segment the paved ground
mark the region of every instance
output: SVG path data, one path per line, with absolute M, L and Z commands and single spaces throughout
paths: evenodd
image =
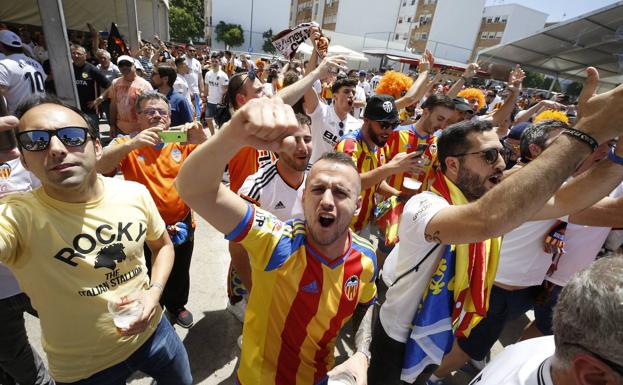
M 195 325 L 188 330 L 175 326 L 176 330 L 186 346 L 189 356 L 195 384 L 208 385 L 234 385 L 233 373 L 237 363 L 239 351 L 235 341 L 242 331 L 241 324 L 226 309 L 226 277 L 229 261 L 226 243 L 222 235 L 198 217 L 195 248 L 191 269 L 191 293 L 188 308 L 195 316 Z M 42 355 L 39 321 L 27 315 L 26 323 L 31 342 Z M 517 326 L 510 328 L 502 340 L 506 343 L 510 343 L 527 319 L 523 319 Z M 352 351 L 344 342 L 338 341 L 336 353 L 340 358 L 345 357 Z M 449 384 L 463 385 L 468 383 L 470 377 L 458 372 Z M 139 373 L 129 384 L 134 385 L 150 385 L 152 381 Z M 497 345 L 495 351 L 499 351 L 501 345 Z

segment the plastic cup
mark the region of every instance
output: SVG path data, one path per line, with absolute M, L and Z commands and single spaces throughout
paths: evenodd
M 403 186 L 407 189 L 415 191 L 419 190 L 422 184 L 422 182 L 421 182 L 416 179 L 409 177 L 405 176 L 403 182 Z
M 356 385 L 356 378 L 349 373 L 343 372 L 333 376 L 328 377 L 328 385 Z
M 142 315 L 143 309 L 143 303 L 139 300 L 137 295 L 130 295 L 128 296 L 123 296 L 112 299 L 108 303 L 108 310 L 112 315 L 115 326 L 120 329 L 126 329 Z

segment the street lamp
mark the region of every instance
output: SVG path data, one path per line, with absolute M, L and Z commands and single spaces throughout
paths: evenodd
M 250 32 L 249 47 L 248 51 L 251 52 L 252 50 L 252 43 L 253 25 L 253 16 L 254 0 L 251 0 L 251 8 L 250 27 Z

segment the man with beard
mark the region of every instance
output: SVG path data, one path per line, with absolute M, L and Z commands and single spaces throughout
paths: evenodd
M 243 334 L 244 339 L 237 380 L 241 384 L 308 384 L 325 383 L 333 362 L 334 341 L 341 328 L 352 316 L 358 328 L 356 340 L 357 352 L 344 363 L 333 369 L 332 374 L 347 371 L 356 378 L 358 384 L 365 384 L 368 357 L 367 350 L 372 314 L 372 304 L 376 297 L 376 272 L 374 252 L 370 244 L 349 230 L 349 222 L 360 206 L 360 178 L 349 156 L 339 153 L 327 153 L 314 164 L 307 179 L 302 199 L 305 220 L 295 219 L 283 222 L 268 212 L 245 201 L 221 183 L 222 170 L 227 160 L 243 146 L 256 146 L 274 151 L 281 150 L 283 139 L 301 128 L 291 108 L 278 98 L 250 100 L 235 112 L 231 120 L 187 160 L 177 178 L 177 187 L 182 197 L 191 207 L 231 240 L 241 243 L 249 253 L 255 287 L 250 296 Z
M 387 196 L 398 195 L 401 192 L 389 186 L 385 180 L 396 173 L 409 172 L 415 173 L 420 170 L 417 158 L 405 153 L 396 155 L 390 162 L 385 163 L 385 154 L 384 147 L 392 131 L 399 123 L 398 112 L 395 105 L 394 98 L 388 95 L 375 95 L 370 98 L 364 112 L 364 122 L 361 128 L 347 133 L 337 145 L 335 150 L 345 153 L 351 157 L 360 174 L 362 187 L 361 197 L 362 205 L 358 215 L 352 218 L 351 227 L 355 232 L 360 232 L 369 224 L 375 204 L 375 194 L 379 192 Z
M 385 303 L 381 307 L 379 324 L 375 331 L 371 353 L 373 358 L 369 373 L 369 384 L 400 384 L 402 379 L 411 383 L 428 365 L 437 365 L 452 346 L 453 338 L 466 337 L 487 312 L 488 300 L 497 268 L 501 236 L 526 221 L 556 218 L 591 205 L 610 192 L 623 176 L 623 168 L 613 163 L 609 165 L 599 184 L 589 178 L 577 178 L 558 191 L 560 186 L 599 143 L 607 141 L 617 130 L 609 123 L 618 110 L 616 105 L 622 97 L 623 86 L 604 94 L 594 95 L 599 80 L 596 70 L 589 67 L 587 81 L 580 98 L 582 116 L 574 129 L 566 128 L 539 157 L 503 181 L 502 175 L 505 165 L 501 155 L 502 145 L 491 125 L 485 122 L 462 122 L 448 127 L 439 137 L 437 150 L 441 168 L 430 190 L 412 197 L 405 206 L 399 229 L 400 243 L 385 263 L 395 265 Z M 431 312 L 423 313 L 427 308 L 440 313 L 442 328 L 431 329 L 429 321 L 439 317 L 422 320 Z M 453 290 L 442 301 L 432 304 L 443 291 Z M 459 277 L 451 284 L 440 281 L 445 275 Z M 478 268 L 467 273 L 467 261 Z M 593 140 L 585 134 L 599 137 Z M 430 344 L 426 351 L 421 347 Z
M 208 139 L 200 123 L 188 123 L 180 128 L 188 134 L 188 141 L 184 143 L 163 143 L 158 133 L 171 128 L 171 108 L 168 101 L 164 95 L 152 91 L 141 94 L 137 99 L 138 127 L 139 133 L 134 136 L 121 136 L 115 139 L 104 150 L 102 157 L 97 163 L 97 170 L 105 175 L 118 170 L 123 173 L 125 179 L 138 182 L 146 186 L 154 200 L 174 244 L 175 257 L 171 274 L 162 294 L 161 303 L 167 310 L 172 320 L 182 327 L 189 328 L 193 325 L 193 315 L 185 307 L 188 301 L 190 286 L 189 270 L 194 246 L 194 223 L 190 208 L 181 200 L 174 187 L 174 179 L 184 161 L 196 147 L 196 145 Z M 158 66 L 152 74 L 156 74 L 161 70 Z M 145 249 L 146 256 L 150 256 L 149 250 Z
M 304 185 L 306 171 L 312 151 L 312 142 L 310 128 L 310 119 L 305 114 L 295 114 L 300 127 L 295 133 L 283 139 L 277 161 L 263 167 L 255 173 L 246 178 L 242 186 L 238 191 L 239 195 L 248 201 L 264 209 L 283 221 L 293 218 L 303 218 L 302 206 L 300 202 Z M 235 266 L 237 275 L 244 286 L 246 292 L 250 292 L 252 283 L 251 276 L 251 268 L 246 250 L 238 244 L 232 243 L 230 247 L 230 256 L 238 261 Z M 243 314 L 231 309 L 234 314 L 244 319 Z

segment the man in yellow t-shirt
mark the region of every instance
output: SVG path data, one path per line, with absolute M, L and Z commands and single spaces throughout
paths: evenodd
M 82 112 L 48 96 L 34 96 L 21 105 L 16 114 L 20 121 L 12 117 L 0 118 L 0 131 L 16 129 L 23 165 L 41 180 L 42 187 L 26 193 L 10 195 L 0 200 L 0 261 L 12 270 L 20 285 L 38 311 L 41 322 L 43 345 L 47 355 L 51 374 L 57 384 L 123 384 L 135 369 L 149 374 L 161 384 L 191 384 L 192 380 L 186 350 L 167 320 L 162 321 L 162 310 L 158 303 L 173 263 L 173 247 L 153 201 L 144 187 L 138 184 L 98 176 L 95 169 L 96 160 L 101 156 L 102 150 L 96 129 Z M 143 311 L 125 328 L 115 328 L 107 303 L 125 304 L 139 300 Z M 145 242 L 153 252 L 151 283 L 147 275 L 143 247 Z

